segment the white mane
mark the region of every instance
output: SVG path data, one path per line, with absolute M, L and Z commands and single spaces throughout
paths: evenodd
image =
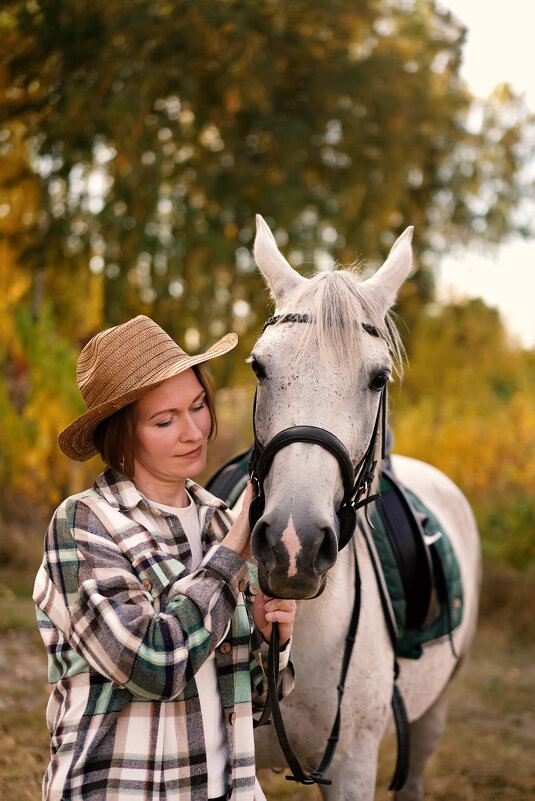
M 362 327 L 362 323 L 373 326 L 386 343 L 392 356 L 397 374 L 401 376 L 404 351 L 400 336 L 389 312 L 385 314 L 371 300 L 364 284 L 355 269 L 322 272 L 309 279 L 284 305 L 280 310 L 282 317 L 289 313 L 307 313 L 311 318 L 311 324 L 302 326 L 302 335 L 296 357 L 298 361 L 310 348 L 315 348 L 324 365 L 332 370 L 342 363 L 350 371 L 362 360 L 365 349 L 366 338 L 370 336 Z

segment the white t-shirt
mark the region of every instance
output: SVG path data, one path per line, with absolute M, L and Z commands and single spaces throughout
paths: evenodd
M 213 651 L 195 675 L 201 710 L 206 749 L 208 777 L 208 798 L 217 798 L 226 792 L 225 772 L 227 757 L 222 706 L 218 686 L 214 652 Z M 198 517 L 196 504 L 188 493 L 189 505 L 182 508 L 167 506 L 151 500 L 159 509 L 177 516 L 188 540 L 192 557 L 192 572 L 197 569 L 203 558 L 200 524 Z M 228 626 L 222 639 L 223 640 L 228 631 Z

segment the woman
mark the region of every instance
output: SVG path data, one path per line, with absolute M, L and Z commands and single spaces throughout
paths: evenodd
M 190 480 L 205 467 L 207 444 L 216 429 L 213 396 L 202 363 L 230 351 L 237 343 L 236 334 L 228 334 L 203 354 L 190 357 L 149 317 L 141 316 L 96 335 L 82 350 L 77 367 L 77 381 L 88 410 L 59 435 L 60 448 L 71 458 L 83 462 L 98 451 L 108 466 L 91 489 L 66 499 L 57 510 L 46 534 L 45 555 L 34 586 L 39 626 L 49 654 L 49 676 L 52 688 L 46 716 L 51 736 L 51 760 L 42 784 L 45 801 L 132 801 L 228 799 L 262 799 L 262 791 L 255 781 L 252 698 L 265 690 L 260 643 L 270 639 L 272 622 L 278 621 L 281 639 L 281 692 L 289 692 L 294 676 L 287 658 L 295 611 L 294 601 L 267 599 L 249 579 L 250 533 L 247 514 L 252 492 L 248 489 L 242 510 L 234 524 L 224 504 Z

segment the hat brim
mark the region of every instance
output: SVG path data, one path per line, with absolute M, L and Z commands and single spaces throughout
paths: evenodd
M 191 357 L 184 353 L 184 359 L 178 359 L 174 365 L 165 367 L 157 376 L 153 376 L 149 382 L 132 389 L 121 396 L 94 407 L 79 417 L 59 434 L 58 440 L 59 446 L 64 454 L 75 461 L 86 461 L 95 455 L 97 451 L 93 441 L 93 432 L 100 422 L 159 386 L 166 380 L 175 376 L 194 366 L 210 360 L 226 353 L 233 349 L 238 344 L 238 336 L 234 333 L 228 333 L 205 352 Z

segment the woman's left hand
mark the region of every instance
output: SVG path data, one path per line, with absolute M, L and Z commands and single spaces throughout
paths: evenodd
M 293 628 L 296 611 L 296 601 L 289 599 L 274 599 L 264 595 L 260 589 L 255 597 L 253 607 L 253 619 L 256 626 L 266 641 L 270 641 L 273 622 L 278 622 L 279 626 L 279 630 L 280 646 L 283 647 L 288 641 L 292 635 Z

